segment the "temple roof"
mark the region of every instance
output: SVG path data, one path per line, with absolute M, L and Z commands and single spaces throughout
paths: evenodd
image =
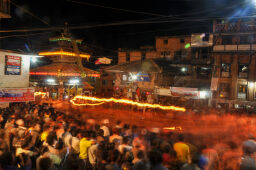
M 44 75 L 61 76 L 80 76 L 81 72 L 81 71 L 78 65 L 77 64 L 67 63 L 53 63 L 48 65 L 39 67 L 32 69 L 31 70 L 30 74 L 33 75 Z M 86 75 L 90 77 L 98 77 L 96 76 L 92 76 L 98 74 L 99 76 L 99 72 L 83 67 L 83 69 Z

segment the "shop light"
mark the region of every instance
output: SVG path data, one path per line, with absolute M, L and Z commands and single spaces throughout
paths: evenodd
M 137 75 L 132 75 L 132 80 L 136 80 L 137 79 Z
M 68 82 L 71 84 L 79 84 L 80 81 L 77 79 L 72 79 Z
M 249 87 L 252 88 L 254 87 L 254 82 L 249 82 Z
M 199 93 L 200 99 L 204 99 L 208 96 L 208 92 L 206 91 L 200 91 L 200 95 Z
M 31 57 L 31 59 L 32 63 L 36 63 L 37 62 L 37 58 L 35 57 Z
M 55 83 L 55 79 L 50 78 L 46 80 L 48 83 Z

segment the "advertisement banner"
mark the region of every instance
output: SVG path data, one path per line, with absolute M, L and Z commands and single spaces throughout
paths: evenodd
M 171 95 L 171 96 L 176 97 L 186 97 L 195 98 L 199 98 L 199 92 L 197 88 L 192 88 L 176 87 L 170 87 Z
M 20 75 L 21 69 L 21 57 L 15 56 L 7 56 L 9 55 L 5 56 L 5 62 L 6 60 L 5 67 L 5 75 Z
M 34 88 L 0 88 L 0 102 L 22 102 L 33 101 L 35 100 L 34 96 L 34 92 L 35 92 Z

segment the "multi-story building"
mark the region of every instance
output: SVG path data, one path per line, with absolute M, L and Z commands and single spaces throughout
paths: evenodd
M 228 21 L 214 21 L 213 26 L 214 43 L 213 47 L 214 67 L 212 81 L 212 101 L 213 105 L 217 105 L 229 108 L 241 106 L 251 105 L 256 105 L 255 77 L 256 67 L 255 68 L 256 61 L 256 57 L 255 53 L 256 49 L 256 37 L 255 30 L 256 32 L 255 19 L 246 20 Z
M 10 0 L 0 0 L 0 18 L 11 18 L 10 11 Z
M 119 65 L 105 69 L 108 73 L 115 74 L 114 79 L 114 86 L 123 86 L 135 83 L 139 87 L 143 89 L 152 90 L 159 88 L 165 89 L 170 91 L 170 87 L 177 87 L 186 91 L 185 93 L 190 95 L 188 91 L 193 90 L 198 92 L 201 91 L 210 91 L 211 73 L 212 72 L 211 65 L 213 61 L 211 57 L 212 43 L 213 38 L 212 34 L 202 34 L 194 34 L 190 36 L 179 36 L 157 37 L 156 36 L 155 47 L 142 48 L 135 50 L 119 49 L 118 56 L 118 64 Z M 144 81 L 138 80 L 137 79 L 133 80 L 133 76 L 141 77 L 141 73 L 149 76 L 148 82 L 144 82 L 148 79 L 143 79 Z

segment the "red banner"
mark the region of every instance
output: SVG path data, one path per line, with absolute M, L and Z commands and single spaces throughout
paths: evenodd
M 35 92 L 34 88 L 0 88 L 0 102 L 19 102 L 34 101 L 34 92 Z

